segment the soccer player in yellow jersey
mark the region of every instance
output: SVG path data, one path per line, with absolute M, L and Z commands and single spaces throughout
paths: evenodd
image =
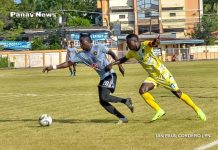
M 156 47 L 159 43 L 159 36 L 158 38 L 153 40 L 154 41 L 145 41 L 141 43 L 140 42 L 138 36 L 134 34 L 129 34 L 126 38 L 128 48 L 130 49 L 126 55 L 118 60 L 110 64 L 106 67 L 106 70 L 111 70 L 112 66 L 117 64 L 121 64 L 125 62 L 129 59 L 131 58 L 135 58 L 147 72 L 149 76 L 145 79 L 140 88 L 139 91 L 140 94 L 147 104 L 153 108 L 156 112 L 155 116 L 150 121 L 154 121 L 165 115 L 165 111 L 155 102 L 154 97 L 148 92 L 151 90 L 155 88 L 159 85 L 161 85 L 170 90 L 174 95 L 182 100 L 193 109 L 201 120 L 206 121 L 206 117 L 202 110 L 194 104 L 194 103 L 189 96 L 181 91 L 178 86 L 172 75 L 169 71 L 163 64 L 159 58 L 153 53 L 153 47 Z

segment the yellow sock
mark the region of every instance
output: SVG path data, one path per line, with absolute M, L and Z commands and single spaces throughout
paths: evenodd
M 188 95 L 184 93 L 183 92 L 180 98 L 181 99 L 188 105 L 190 106 L 197 112 L 199 109 L 194 103 Z
M 154 97 L 149 93 L 147 92 L 141 95 L 147 104 L 152 107 L 155 111 L 158 111 L 160 108 L 160 106 L 155 102 Z

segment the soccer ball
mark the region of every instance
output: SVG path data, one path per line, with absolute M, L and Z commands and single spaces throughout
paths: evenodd
M 52 120 L 51 116 L 50 116 L 47 114 L 42 114 L 39 118 L 39 124 L 42 126 L 50 126 L 52 124 Z

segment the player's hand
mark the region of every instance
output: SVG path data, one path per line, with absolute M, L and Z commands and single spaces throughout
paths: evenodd
M 110 64 L 108 64 L 105 68 L 106 73 L 107 72 L 111 70 L 113 65 L 111 62 Z
M 118 65 L 119 69 L 119 70 L 124 77 L 125 70 L 121 64 Z
M 160 43 L 160 34 L 158 37 L 151 42 L 152 47 L 155 47 L 159 45 Z
M 97 70 L 99 70 L 98 64 L 94 63 L 90 66 L 94 69 Z
M 47 73 L 52 70 L 54 69 L 52 68 L 54 67 L 51 66 L 43 68 L 42 72 L 45 73 L 46 72 Z

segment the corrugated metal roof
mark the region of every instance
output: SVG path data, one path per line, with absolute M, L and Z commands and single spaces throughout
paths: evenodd
M 167 44 L 200 44 L 204 43 L 204 40 L 192 39 L 187 39 L 185 40 L 172 40 L 160 41 L 160 44 L 164 44 L 162 45 Z

